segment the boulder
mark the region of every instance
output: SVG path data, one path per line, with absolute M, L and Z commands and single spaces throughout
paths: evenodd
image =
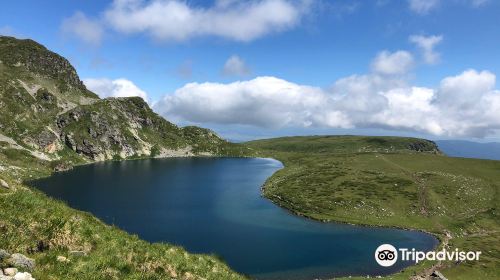
M 7 189 L 10 189 L 10 187 L 8 183 L 2 179 L 0 179 L 0 186 Z
M 26 272 L 22 272 L 24 273 L 18 273 L 14 276 L 14 280 L 35 280 L 30 273 Z
M 10 260 L 10 262 L 13 266 L 25 269 L 30 271 L 34 269 L 35 265 L 35 261 L 32 259 L 28 258 L 25 256 L 21 254 L 15 253 L 17 254 L 12 254 L 9 260 Z
M 70 162 L 60 162 L 55 166 L 53 170 L 56 172 L 60 172 L 64 171 L 71 170 L 73 167 Z
M 13 267 L 9 268 L 5 268 L 4 270 L 4 274 L 7 276 L 13 276 L 17 274 L 18 270 L 17 268 L 12 268 Z

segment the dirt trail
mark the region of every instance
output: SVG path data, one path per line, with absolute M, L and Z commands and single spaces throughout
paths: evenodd
M 418 174 L 413 172 L 394 162 L 387 159 L 384 155 L 380 154 L 378 156 L 383 160 L 388 163 L 402 170 L 406 175 L 411 177 L 418 187 L 418 199 L 420 206 L 420 213 L 425 216 L 427 217 L 429 214 L 428 208 L 427 193 L 427 186 L 424 179 L 418 176 Z
M 445 266 L 441 260 L 438 261 L 438 262 L 429 268 L 422 271 L 418 274 L 410 278 L 412 280 L 418 280 L 431 279 L 431 275 L 435 272 L 439 272 L 439 270 L 444 268 Z M 446 249 L 448 249 L 449 240 L 452 239 L 451 233 L 450 232 L 445 230 L 445 234 L 442 241 L 442 247 Z
M 407 175 L 411 177 L 417 185 L 419 193 L 418 195 L 420 207 L 420 213 L 427 217 L 429 214 L 428 210 L 427 189 L 427 185 L 424 179 L 420 177 L 417 173 L 412 172 L 400 165 L 388 159 L 383 155 L 380 154 L 379 157 L 386 162 L 396 167 L 401 170 Z M 414 280 L 418 280 L 431 279 L 431 275 L 435 272 L 439 273 L 438 270 L 444 268 L 445 265 L 440 260 L 437 263 L 430 267 L 422 271 L 409 279 Z M 444 232 L 444 236 L 442 240 L 442 248 L 448 248 L 449 241 L 452 237 L 451 233 L 445 229 Z

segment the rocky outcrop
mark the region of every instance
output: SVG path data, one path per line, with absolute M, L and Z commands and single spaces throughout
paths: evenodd
M 412 151 L 421 152 L 441 153 L 436 143 L 432 141 L 428 140 L 422 140 L 416 141 L 408 144 L 408 149 Z
M 13 266 L 19 268 L 25 269 L 26 270 L 31 271 L 34 269 L 35 265 L 35 261 L 21 254 L 17 253 L 10 255 L 10 258 L 6 261 L 9 263 Z
M 68 87 L 77 88 L 81 90 L 86 90 L 86 89 L 83 83 L 79 78 L 76 71 L 69 61 L 55 53 L 48 50 L 43 46 L 34 41 L 29 39 L 21 40 L 12 37 L 0 36 L 0 58 L 3 64 L 16 67 L 25 67 L 28 71 L 59 81 L 60 90 L 68 90 Z
M 60 139 L 64 139 L 64 144 L 75 152 L 93 160 L 103 160 L 117 157 L 124 158 L 138 156 L 190 156 L 200 154 L 215 154 L 222 146 L 231 145 L 226 141 L 220 138 L 210 130 L 194 127 L 180 128 L 164 119 L 152 111 L 143 99 L 136 97 L 130 98 L 113 98 L 102 100 L 90 105 L 78 107 L 60 115 L 56 121 Z
M 35 261 L 21 254 L 16 253 L 11 255 L 11 254 L 4 250 L 0 249 L 0 280 L 35 280 L 32 276 L 28 271 L 33 271 L 35 267 Z
M 26 150 L 40 159 L 56 161 L 73 160 L 80 161 L 99 161 L 120 158 L 151 157 L 160 155 L 163 150 L 165 155 L 227 155 L 235 150 L 236 145 L 227 142 L 209 130 L 196 127 L 181 128 L 169 122 L 152 111 L 148 104 L 142 99 L 138 97 L 100 99 L 84 87 L 75 70 L 67 60 L 33 41 L 0 36 L 0 66 L 8 70 L 0 72 L 0 133 L 19 144 L 16 148 Z

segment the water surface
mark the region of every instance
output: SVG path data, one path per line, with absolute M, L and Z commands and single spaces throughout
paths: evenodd
M 154 242 L 161 241 L 180 245 L 193 253 L 211 253 L 219 255 L 235 270 L 258 279 L 310 279 L 352 275 L 384 275 L 398 271 L 411 264 L 399 262 L 389 268 L 380 267 L 374 260 L 374 251 L 380 244 L 389 243 L 397 247 L 415 248 L 419 250 L 430 250 L 438 243 L 435 238 L 422 232 L 383 228 L 374 228 L 332 223 L 322 223 L 293 215 L 261 196 L 260 188 L 268 177 L 283 166 L 280 162 L 270 159 L 226 158 L 213 159 L 205 158 L 182 158 L 127 161 L 102 163 L 78 167 L 72 170 L 33 182 L 34 185 L 49 195 L 67 202 L 72 207 L 92 213 L 109 224 L 113 224 L 131 233 L 137 234 L 143 239 Z

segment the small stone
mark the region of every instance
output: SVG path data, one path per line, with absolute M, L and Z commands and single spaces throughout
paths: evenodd
M 14 280 L 35 280 L 30 273 L 26 272 L 22 272 L 24 273 L 18 273 L 14 276 Z
M 5 268 L 4 270 L 4 274 L 7 276 L 12 276 L 17 275 L 15 274 L 19 271 L 18 270 L 17 268 L 12 268 L 13 267 L 9 268 Z
M 57 261 L 62 262 L 69 262 L 69 259 L 65 258 L 67 257 L 62 256 L 58 256 L 57 259 Z
M 84 256 L 87 254 L 83 251 L 70 251 L 69 253 L 74 256 L 79 256 L 77 257 Z
M 0 179 L 0 186 L 7 189 L 10 189 L 10 187 L 8 183 L 2 179 Z
M 13 277 L 9 276 L 6 276 L 0 275 L 0 280 L 13 280 Z
M 192 273 L 188 272 L 186 272 L 185 271 L 184 276 L 183 278 L 187 280 L 191 280 L 196 278 L 195 277 Z
M 2 249 L 0 249 L 0 260 L 6 259 L 10 257 L 10 254 L 6 251 Z
M 21 254 L 15 253 L 17 254 L 12 254 L 9 260 L 10 260 L 10 263 L 14 266 L 22 268 L 30 271 L 34 269 L 35 265 L 35 261 L 32 259 L 28 258 L 25 256 Z

